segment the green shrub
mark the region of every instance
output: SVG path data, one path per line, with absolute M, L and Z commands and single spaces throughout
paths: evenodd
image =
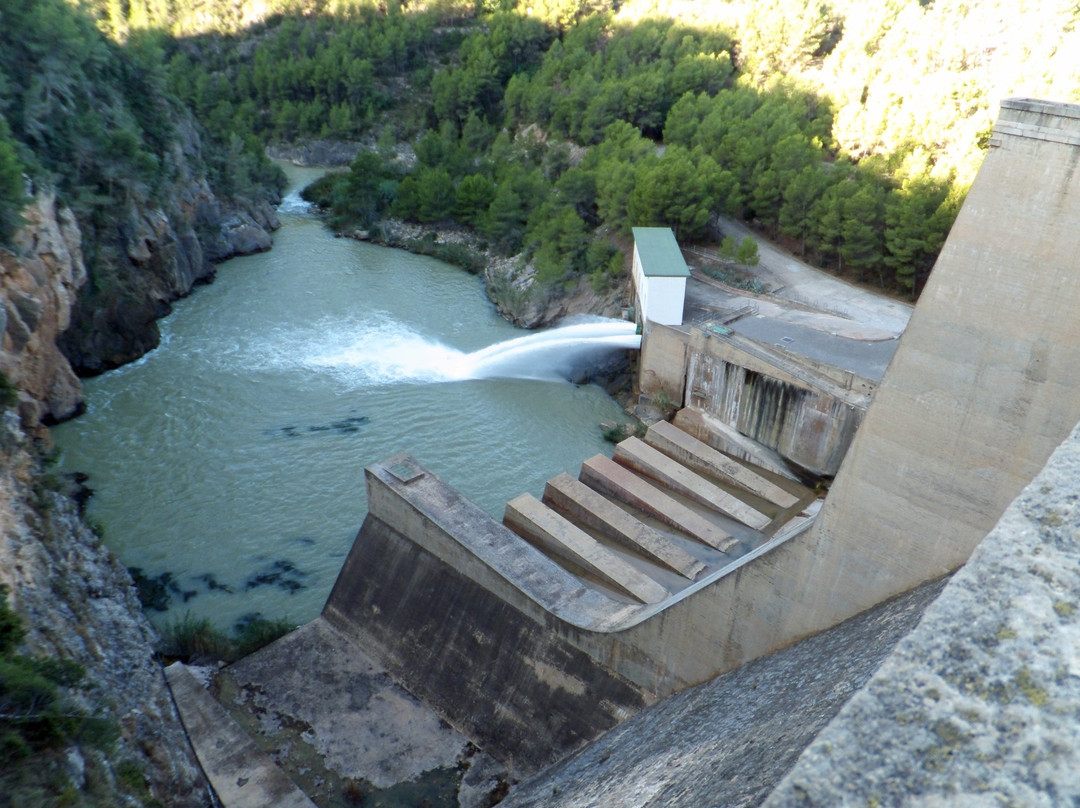
M 602 437 L 608 442 L 616 444 L 620 442 L 626 437 L 624 429 L 621 425 L 617 424 L 608 427 L 602 430 Z
M 217 659 L 231 659 L 233 655 L 233 645 L 229 637 L 217 630 L 209 619 L 196 617 L 189 612 L 181 618 L 168 624 L 162 633 L 162 653 L 170 656 L 188 659 L 195 657 L 211 657 Z
M 477 274 L 485 268 L 486 262 L 484 257 L 466 245 L 458 243 L 445 243 L 437 241 L 435 234 L 428 232 L 419 239 L 411 239 L 405 242 L 405 248 L 414 253 L 431 256 L 464 269 L 471 274 Z
M 26 635 L 20 618 L 7 604 L 6 587 L 0 586 L 0 768 L 4 768 L 40 750 L 59 746 L 71 739 L 104 748 L 115 740 L 119 731 L 112 722 L 92 715 L 71 703 L 62 689 L 79 687 L 86 675 L 82 666 L 70 660 L 19 655 L 14 652 Z
M 163 631 L 160 651 L 167 656 L 185 659 L 204 657 L 230 662 L 252 653 L 290 632 L 296 626 L 286 619 L 268 619 L 256 614 L 243 618 L 236 623 L 231 634 L 226 634 L 215 627 L 209 618 L 198 618 L 187 612 L 182 618 L 167 625 Z
M 18 393 L 17 389 L 11 382 L 3 372 L 0 372 L 0 409 L 6 409 L 16 405 L 18 398 Z
M 7 586 L 0 583 L 0 659 L 12 654 L 25 637 L 26 631 L 19 616 L 11 609 L 7 602 Z
M 234 635 L 237 655 L 241 657 L 253 653 L 292 631 L 295 626 L 289 621 L 285 619 L 269 619 L 256 616 L 251 619 L 239 621 L 234 628 Z

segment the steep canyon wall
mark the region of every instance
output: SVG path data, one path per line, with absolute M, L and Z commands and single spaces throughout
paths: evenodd
M 178 177 L 158 203 L 134 191 L 104 219 L 80 221 L 51 188 L 37 188 L 9 248 L 0 248 L 0 367 L 12 406 L 0 405 L 0 584 L 6 585 L 8 600 L 29 631 L 18 653 L 79 664 L 86 673 L 82 685 L 65 689 L 66 698 L 112 725 L 120 735 L 112 748 L 75 739 L 0 772 L 0 793 L 26 798 L 44 788 L 54 795 L 77 792 L 92 804 L 115 805 L 152 798 L 171 806 L 212 805 L 212 798 L 188 744 L 155 657 L 156 633 L 144 616 L 128 573 L 83 521 L 69 481 L 46 467 L 41 446 L 48 444 L 47 424 L 77 415 L 83 401 L 78 373 L 97 372 L 128 362 L 156 346 L 159 336 L 156 323 L 173 301 L 214 276 L 213 261 L 270 248 L 272 230 L 278 226 L 270 193 L 255 199 L 220 199 L 205 179 L 187 166 L 198 140 L 173 144 Z

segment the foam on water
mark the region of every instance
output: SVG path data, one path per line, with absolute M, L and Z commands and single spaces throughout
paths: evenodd
M 312 209 L 312 204 L 302 199 L 299 190 L 294 190 L 285 196 L 282 200 L 277 209 L 279 213 L 288 214 L 303 214 L 310 213 Z
M 573 370 L 602 359 L 613 351 L 640 348 L 640 336 L 635 333 L 635 324 L 620 320 L 601 320 L 558 327 L 498 343 L 473 352 L 464 352 L 426 337 L 395 321 L 383 320 L 350 329 L 338 327 L 332 334 L 322 331 L 322 345 L 301 360 L 309 369 L 333 372 L 354 384 L 431 383 L 499 378 L 564 380 Z

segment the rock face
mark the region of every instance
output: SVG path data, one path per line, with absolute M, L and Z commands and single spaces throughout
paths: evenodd
M 0 249 L 0 294 L 3 306 L 0 310 L 0 369 L 19 391 L 19 411 L 24 423 L 33 427 L 42 421 L 64 419 L 76 413 L 81 401 L 81 386 L 70 365 L 57 346 L 57 339 L 68 326 L 78 291 L 87 278 L 82 252 L 81 233 L 70 209 L 58 206 L 53 193 L 39 193 L 22 213 L 26 224 L 16 234 L 13 251 Z
M 84 285 L 74 307 L 69 330 L 60 338 L 60 348 L 80 375 L 93 375 L 130 362 L 157 346 L 160 336 L 156 321 L 169 312 L 171 302 L 189 293 L 196 284 L 213 280 L 215 263 L 231 257 L 268 250 L 273 242 L 269 233 L 281 225 L 272 205 L 281 200 L 271 191 L 255 198 L 236 197 L 228 200 L 216 195 L 208 182 L 191 168 L 202 148 L 198 136 L 189 122 L 178 123 L 179 136 L 166 157 L 178 176 L 158 202 L 132 191 L 122 211 L 113 212 L 107 224 L 83 235 L 91 283 Z
M 554 289 L 546 293 L 539 292 L 534 282 L 535 270 L 530 266 L 512 259 L 492 263 L 486 268 L 484 275 L 488 295 L 503 317 L 520 327 L 529 329 L 549 326 L 570 315 L 577 314 L 593 314 L 609 317 L 619 317 L 624 300 L 629 296 L 625 285 L 617 285 L 602 293 L 595 292 L 587 279 L 581 278 L 569 289 Z
M 533 329 L 548 327 L 571 315 L 585 314 L 616 318 L 620 316 L 625 302 L 630 298 L 627 283 L 616 283 L 602 293 L 596 292 L 585 277 L 566 287 L 554 286 L 542 292 L 535 281 L 536 271 L 521 255 L 506 257 L 492 250 L 478 233 L 464 227 L 419 225 L 388 217 L 379 222 L 379 237 L 374 241 L 384 245 L 439 256 L 439 252 L 416 248 L 428 238 L 427 246 L 454 245 L 466 248 L 483 261 L 482 275 L 487 295 L 503 318 L 522 328 Z M 371 238 L 366 230 L 348 235 L 365 240 Z
M 7 410 L 0 419 L 0 580 L 8 586 L 11 604 L 29 631 L 19 653 L 75 661 L 86 669 L 85 688 L 72 689 L 67 694 L 85 710 L 110 719 L 119 728 L 119 739 L 108 753 L 88 743 L 74 743 L 58 751 L 39 753 L 19 771 L 0 772 L 0 793 L 14 796 L 32 775 L 60 794 L 68 788 L 100 798 L 100 804 L 139 804 L 149 795 L 170 806 L 211 805 L 203 776 L 196 765 L 158 665 L 152 655 L 155 633 L 144 617 L 128 574 L 81 520 L 71 499 L 51 489 L 49 478 L 44 475 L 13 410 Z M 141 784 L 129 776 L 132 769 L 141 773 Z M 126 766 L 127 776 L 118 775 Z
M 345 166 L 352 162 L 359 151 L 372 145 L 355 142 L 316 140 L 309 140 L 299 143 L 275 146 L 268 149 L 268 154 L 275 159 L 289 160 L 299 165 L 324 166 L 330 167 Z

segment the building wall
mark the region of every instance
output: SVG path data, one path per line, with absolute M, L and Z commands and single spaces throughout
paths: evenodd
M 640 253 L 638 247 L 635 241 L 633 252 L 632 263 L 632 279 L 635 299 L 635 303 L 637 310 L 637 321 L 642 324 L 646 321 L 644 314 L 647 309 L 648 301 L 648 289 L 646 283 Z
M 665 325 L 678 325 L 682 324 L 686 278 L 681 276 L 653 276 L 647 275 L 641 261 L 640 254 L 635 243 L 633 255 L 632 272 L 638 316 L 638 321 L 644 324 L 648 321 Z
M 646 287 L 648 291 L 648 308 L 643 311 L 644 315 L 649 321 L 666 325 L 681 325 L 683 318 L 683 307 L 685 296 L 686 277 L 677 277 L 656 276 L 646 278 Z

